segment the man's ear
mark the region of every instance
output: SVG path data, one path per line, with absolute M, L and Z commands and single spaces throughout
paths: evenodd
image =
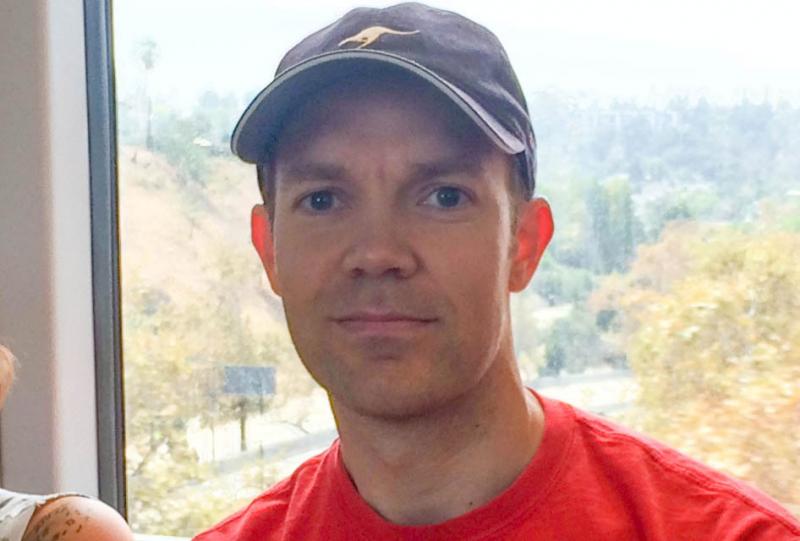
M 516 232 L 516 249 L 513 258 L 509 281 L 509 290 L 513 292 L 519 292 L 527 287 L 554 232 L 554 223 L 550 206 L 546 199 L 540 198 L 535 198 L 523 204 L 519 210 Z
M 268 211 L 263 204 L 258 204 L 253 207 L 251 214 L 251 237 L 252 243 L 258 253 L 272 289 L 277 295 L 281 296 L 277 275 L 275 261 L 275 249 Z

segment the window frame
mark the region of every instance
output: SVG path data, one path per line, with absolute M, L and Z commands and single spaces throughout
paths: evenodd
M 85 49 L 91 206 L 92 288 L 97 425 L 98 479 L 100 498 L 126 515 L 126 506 L 125 447 L 122 351 L 121 344 L 121 313 L 117 168 L 116 113 L 110 0 L 84 0 Z

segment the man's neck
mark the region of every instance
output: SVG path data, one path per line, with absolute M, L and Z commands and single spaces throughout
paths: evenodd
M 378 513 L 391 522 L 406 525 L 436 524 L 464 514 L 490 501 L 512 484 L 535 454 L 543 434 L 544 416 L 537 399 L 521 385 L 514 362 L 500 362 L 487 375 L 488 380 L 474 394 L 433 415 L 402 422 L 377 420 L 360 416 L 333 401 L 339 428 L 343 461 L 359 493 Z

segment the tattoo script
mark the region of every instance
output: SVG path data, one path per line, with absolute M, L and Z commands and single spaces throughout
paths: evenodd
M 57 541 L 69 538 L 76 539 L 68 534 L 79 534 L 89 520 L 89 517 L 71 506 L 67 503 L 60 504 L 56 503 L 56 507 L 49 511 L 32 525 L 28 530 L 22 541 Z

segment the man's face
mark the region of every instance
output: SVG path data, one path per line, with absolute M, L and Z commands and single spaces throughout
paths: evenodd
M 276 157 L 272 239 L 254 227 L 254 243 L 273 243 L 268 251 L 260 250 L 274 290 L 282 297 L 290 333 L 301 359 L 311 374 L 331 394 L 334 404 L 367 415 L 398 419 L 430 412 L 477 389 L 495 361 L 511 354 L 508 302 L 510 270 L 515 249 L 507 179 L 511 173 L 510 159 L 498 151 L 461 114 L 427 88 L 405 83 L 389 86 L 337 86 L 325 93 L 324 100 L 308 107 L 286 125 Z

